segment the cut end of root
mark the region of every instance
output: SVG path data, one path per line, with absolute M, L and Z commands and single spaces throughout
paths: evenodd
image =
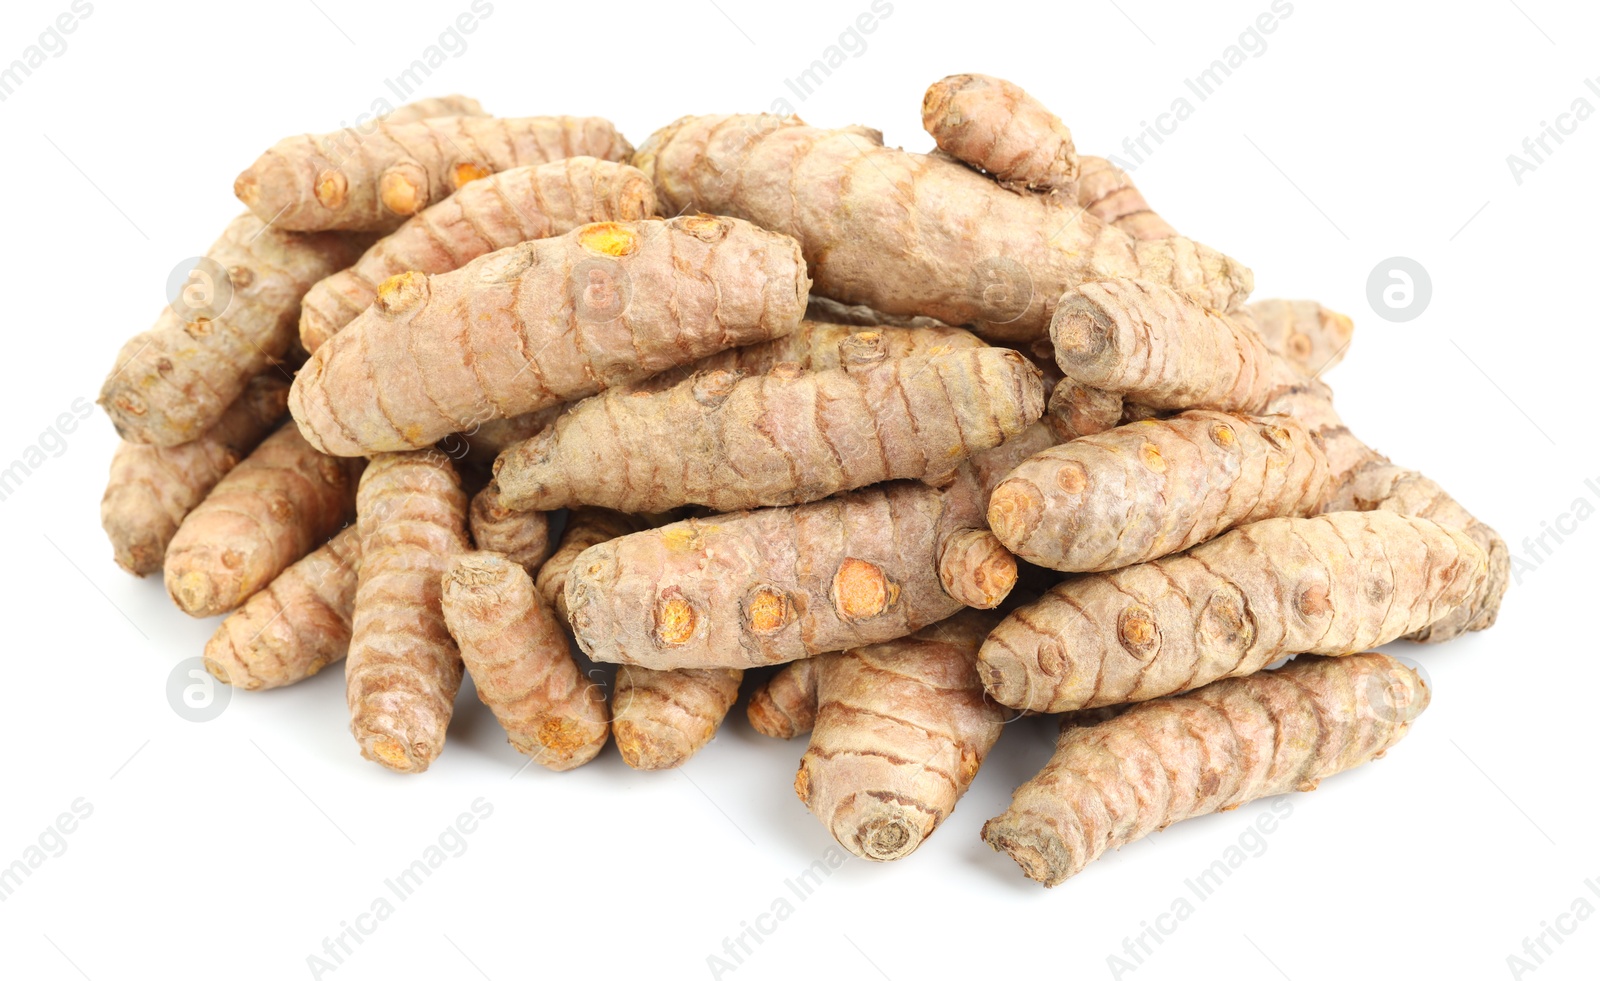
M 638 235 L 630 228 L 622 224 L 611 222 L 601 222 L 585 226 L 578 232 L 578 242 L 583 249 L 593 254 L 620 257 L 632 254 L 639 247 Z
M 855 855 L 873 861 L 893 861 L 903 858 L 915 851 L 937 826 L 938 821 L 932 814 L 912 804 L 860 794 L 834 814 L 830 830 L 838 841 Z
M 233 189 L 237 198 L 248 207 L 253 209 L 260 199 L 260 184 L 252 168 L 240 173 L 234 182 Z
M 1068 878 L 1066 856 L 1060 842 L 1051 838 L 1010 828 L 1000 823 L 1004 820 L 1004 816 L 985 822 L 981 834 L 982 838 L 992 849 L 1006 853 L 1014 860 L 1028 877 L 1048 887 L 1056 886 Z
M 222 591 L 214 576 L 201 571 L 174 572 L 169 570 L 166 580 L 167 589 L 175 604 L 189 616 L 204 617 L 225 613 L 236 605 L 219 595 Z
M 397 772 L 418 773 L 425 771 L 436 754 L 424 752 L 422 747 L 409 747 L 394 737 L 367 732 L 358 734 L 363 756 Z

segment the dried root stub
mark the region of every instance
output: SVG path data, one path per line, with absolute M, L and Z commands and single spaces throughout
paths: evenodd
M 1038 419 L 1044 407 L 1038 370 L 1017 352 L 994 348 L 893 360 L 872 334 L 856 334 L 847 343 L 846 368 L 805 374 L 792 365 L 748 378 L 732 371 L 704 371 L 659 392 L 611 391 L 574 405 L 543 433 L 505 453 L 495 467 L 505 505 L 546 511 L 580 503 L 645 514 L 696 503 L 721 511 L 801 503 L 886 480 L 945 476 L 973 452 L 997 446 Z
M 441 578 L 452 557 L 470 549 L 466 533 L 467 500 L 447 456 L 435 450 L 375 456 L 361 479 L 357 507 L 362 556 L 353 619 L 353 634 L 346 666 L 347 701 L 353 733 L 364 757 L 401 772 L 424 772 L 441 751 L 462 674 L 462 658 L 446 627 L 441 608 Z
M 1286 416 L 1250 417 L 1200 410 L 1161 420 L 1146 420 L 1055 446 L 1023 462 L 992 494 L 988 514 L 989 525 L 1002 543 L 1020 558 L 1047 568 L 1072 572 L 1103 571 L 1141 563 L 1190 548 L 1229 529 L 1266 518 L 1307 516 L 1319 512 L 1329 487 L 1328 462 L 1320 444 L 1298 421 Z
M 481 257 L 456 271 L 431 277 L 409 273 L 389 282 L 377 303 L 319 349 L 295 379 L 289 406 L 308 439 L 338 456 L 417 448 L 495 417 L 509 418 L 641 379 L 727 348 L 764 341 L 793 331 L 800 323 L 809 282 L 794 241 L 735 219 L 693 215 L 666 221 L 590 224 L 557 238 L 529 242 Z
M 301 298 L 314 283 L 353 262 L 367 241 L 335 234 L 295 235 L 267 225 L 249 213 L 234 220 L 209 250 L 178 301 L 165 307 L 153 328 L 130 339 L 121 349 L 97 399 L 125 441 L 168 447 L 196 440 L 218 421 L 251 380 L 283 358 L 293 343 Z
M 289 381 L 271 372 L 253 380 L 216 423 L 196 440 L 168 447 L 122 442 L 113 455 L 108 484 L 101 503 L 101 524 L 111 542 L 116 563 L 138 577 L 161 571 L 167 547 L 184 518 L 263 438 L 284 415 Z
M 980 654 L 980 670 L 990 694 L 1002 704 L 1043 713 L 1145 700 L 1198 687 L 1220 678 L 1254 673 L 1290 653 L 1337 655 L 1384 644 L 1427 626 L 1462 604 L 1481 584 L 1488 570 L 1484 553 L 1469 537 L 1426 520 L 1377 511 L 1335 513 L 1312 518 L 1274 518 L 1236 529 L 1186 553 L 1110 572 L 1071 578 L 1011 614 L 991 633 Z
M 303 300 L 298 336 L 307 351 L 313 351 L 376 301 L 381 283 L 408 270 L 432 275 L 451 271 L 482 255 L 526 241 L 562 235 L 581 225 L 601 221 L 633 221 L 656 214 L 655 194 L 648 178 L 631 166 L 590 157 L 575 157 L 536 166 L 511 169 L 472 183 L 407 220 L 398 230 L 376 242 L 355 264 L 314 285 Z
M 998 555 L 972 540 L 952 549 L 944 548 L 959 532 L 982 529 L 982 489 L 965 470 L 945 491 L 911 482 L 891 482 L 808 504 L 679 522 L 596 545 L 579 556 L 566 583 L 566 605 L 579 644 L 594 659 L 657 668 L 762 666 L 898 638 L 955 614 L 965 604 L 941 583 L 941 562 L 962 596 L 981 591 L 980 583 L 992 584 L 989 606 L 999 605 L 1015 580 L 1015 561 L 1000 548 Z
M 500 553 L 529 572 L 535 571 L 550 555 L 554 547 L 550 532 L 550 515 L 543 511 L 514 510 L 505 506 L 498 485 L 492 481 L 472 498 L 469 516 L 472 539 L 477 549 Z
M 974 665 L 976 652 L 998 615 L 969 610 L 904 639 L 817 657 L 817 711 L 809 745 L 795 779 L 796 794 L 843 846 L 854 854 L 875 861 L 899 860 L 914 851 L 952 811 L 998 738 L 1008 712 L 986 698 Z
M 360 542 L 357 529 L 352 525 L 284 571 L 224 620 L 205 647 L 204 664 L 209 673 L 225 683 L 247 690 L 274 688 L 299 682 L 347 656 L 360 560 Z
M 744 671 L 734 668 L 657 670 L 625 664 L 618 669 L 613 704 L 615 741 L 626 764 L 637 770 L 655 770 L 673 768 L 683 764 L 710 741 L 736 699 Z
M 1008 853 L 1029 877 L 1048 886 L 1058 885 L 1103 854 L 1182 820 L 1232 808 L 1266 796 L 1315 789 L 1322 779 L 1381 757 L 1406 734 L 1412 721 L 1428 706 L 1430 694 L 1421 677 L 1403 664 L 1377 652 L 1338 658 L 1302 657 L 1277 670 L 1217 682 L 1195 692 L 1134 706 L 1115 718 L 1090 727 L 1064 727 L 1052 758 L 1043 770 L 1017 790 L 1008 811 L 986 823 L 981 836 L 993 848 Z
M 1037 191 L 1070 191 L 1078 176 L 1078 164 L 1070 131 L 1061 120 L 1016 84 L 986 75 L 964 74 L 947 76 L 930 86 L 923 97 L 922 125 L 944 152 L 992 176 L 1004 186 Z
M 1177 231 L 1152 209 L 1127 173 L 1103 158 L 1082 155 L 1077 186 L 1077 204 L 1095 217 L 1123 231 L 1136 240 L 1151 241 L 1178 237 Z
M 234 609 L 347 524 L 353 514 L 354 490 L 362 461 L 333 458 L 313 450 L 290 422 L 268 438 L 218 482 L 208 496 L 186 517 L 168 547 L 164 564 L 165 587 L 176 605 L 191 616 L 212 616 Z
M 496 552 L 480 551 L 453 556 L 442 577 L 442 613 L 480 697 L 507 731 L 511 745 L 541 765 L 560 772 L 593 760 L 607 740 L 609 715 L 602 691 L 585 677 L 571 657 L 566 631 L 551 609 L 536 593 L 532 579 L 518 563 Z
M 747 717 L 752 727 L 760 734 L 774 738 L 789 739 L 810 732 L 814 726 L 817 712 L 817 687 L 819 666 L 829 655 L 788 662 L 752 693 L 747 704 Z
M 286 138 L 269 149 L 236 179 L 233 193 L 260 219 L 292 231 L 342 230 L 391 231 L 411 216 L 476 180 L 506 170 L 582 155 L 615 161 L 626 160 L 633 149 L 609 121 L 597 118 L 557 117 L 500 118 L 448 116 L 403 123 L 380 122 L 369 128 L 352 128 L 321 135 L 303 135 Z
M 634 157 L 634 164 L 653 178 L 664 212 L 701 211 L 741 217 L 800 241 L 817 293 L 848 304 L 863 304 L 893 316 L 928 316 L 950 324 L 967 325 L 990 339 L 1029 341 L 1045 336 L 1057 299 L 1070 287 L 1109 276 L 1142 277 L 1183 291 L 1208 308 L 1227 310 L 1244 301 L 1252 284 L 1249 269 L 1202 245 L 1182 238 L 1143 243 L 1066 203 L 1045 195 L 1012 193 L 956 160 L 883 147 L 852 131 L 818 129 L 788 116 L 688 116 L 656 132 Z

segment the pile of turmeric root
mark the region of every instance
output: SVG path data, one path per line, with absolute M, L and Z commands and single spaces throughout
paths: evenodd
M 770 115 L 686 116 L 634 147 L 605 119 L 493 117 L 462 96 L 415 103 L 366 128 L 280 140 L 239 176 L 233 190 L 246 207 L 207 254 L 232 296 L 204 317 L 175 305 L 121 350 L 98 400 L 121 434 L 101 512 L 118 564 L 139 576 L 161 572 L 173 602 L 196 618 L 225 614 L 203 657 L 219 681 L 247 690 L 285 687 L 343 660 L 350 730 L 362 756 L 401 773 L 425 771 L 441 752 L 464 671 L 519 751 L 552 771 L 584 765 L 612 741 L 632 768 L 675 768 L 708 743 L 749 679 L 748 722 L 763 735 L 809 739 L 794 785 L 800 799 L 853 854 L 880 861 L 908 856 L 949 815 L 1011 719 L 1028 712 L 1060 716 L 1055 756 L 982 831 L 1032 878 L 1055 886 L 1103 853 L 1181 820 L 1297 789 L 1385 754 L 1430 700 L 1419 674 L 1371 648 L 1405 637 L 1435 643 L 1492 625 L 1508 579 L 1505 543 L 1426 477 L 1391 463 L 1342 424 L 1320 374 L 1346 352 L 1352 321 L 1310 302 L 1252 301 L 1249 268 L 1173 230 L 1107 160 L 1077 154 L 1068 127 L 1015 84 L 964 74 L 935 82 L 922 105 L 933 152 L 903 152 L 863 126 L 825 129 Z M 617 667 L 612 684 L 575 652 Z

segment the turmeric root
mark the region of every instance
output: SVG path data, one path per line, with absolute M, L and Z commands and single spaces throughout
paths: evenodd
M 1270 299 L 1250 303 L 1244 310 L 1245 318 L 1260 334 L 1268 347 L 1308 375 L 1316 376 L 1339 362 L 1347 351 L 1353 337 L 1353 322 L 1349 317 L 1330 310 L 1313 301 Z
M 1103 158 L 1091 156 L 1081 156 L 1077 190 L 1077 204 L 1098 219 L 1123 231 L 1135 240 L 1152 241 L 1178 237 L 1177 231 L 1152 209 L 1127 173 Z
M 478 549 L 500 553 L 531 573 L 551 555 L 553 545 L 550 535 L 550 515 L 543 511 L 518 511 L 505 507 L 497 484 L 493 480 L 472 498 L 469 515 L 472 539 Z
M 1488 570 L 1484 553 L 1469 537 L 1426 520 L 1377 511 L 1334 513 L 1312 518 L 1273 518 L 1236 529 L 1186 553 L 1115 571 L 1071 578 L 1011 614 L 991 634 L 980 653 L 980 671 L 990 694 L 1003 705 L 1043 712 L 1057 712 L 1147 699 L 1195 688 L 1220 678 L 1254 673 L 1290 653 L 1338 654 L 1387 643 L 1432 623 L 1462 604 L 1480 585 Z
M 558 614 L 564 623 L 568 620 L 565 592 L 566 580 L 578 556 L 593 545 L 645 529 L 649 525 L 641 518 L 599 508 L 575 508 L 568 512 L 566 524 L 557 548 L 541 566 L 536 577 L 536 587 L 541 596 Z
M 354 261 L 366 243 L 354 237 L 330 234 L 296 235 L 267 226 L 248 213 L 233 220 L 205 257 L 226 272 L 228 283 L 196 282 L 216 302 L 231 296 L 220 313 L 188 322 L 170 305 L 164 309 L 153 328 L 130 339 L 119 352 L 114 367 L 103 384 L 98 400 L 125 441 L 169 447 L 199 439 L 242 393 L 250 380 L 281 360 L 293 345 L 300 300 L 312 284 Z
M 397 231 L 381 239 L 351 266 L 314 285 L 303 300 L 299 329 L 301 343 L 310 353 L 373 304 L 381 282 L 410 270 L 432 275 L 451 271 L 482 255 L 523 242 L 567 233 L 590 222 L 643 219 L 656 213 L 655 194 L 647 177 L 632 167 L 591 157 L 575 157 L 535 166 L 513 168 L 472 183 L 407 220 Z
M 353 516 L 353 492 L 361 461 L 331 458 L 312 449 L 291 422 L 266 439 L 215 485 L 210 494 L 184 519 L 166 551 L 164 570 L 166 590 L 181 610 L 195 617 L 217 615 L 238 607 L 295 562 L 335 534 Z
M 1381 511 L 1430 519 L 1467 535 L 1487 556 L 1487 575 L 1459 607 L 1406 636 L 1422 643 L 1437 643 L 1492 626 L 1510 579 L 1510 553 L 1504 541 L 1490 526 L 1476 518 L 1433 481 L 1418 472 L 1398 466 L 1360 440 L 1344 424 L 1333 407 L 1331 391 L 1323 383 L 1311 381 L 1282 393 L 1273 403 L 1272 411 L 1294 415 L 1325 443 L 1331 471 L 1330 488 L 1322 509 L 1326 512 L 1355 511 Z
M 257 376 L 211 428 L 194 441 L 166 447 L 121 442 L 113 457 L 108 484 L 101 503 L 101 523 L 112 545 L 117 565 L 140 577 L 161 570 L 167 546 L 184 518 L 236 464 L 260 442 L 285 413 L 288 381 L 272 374 Z
M 290 409 L 311 443 L 339 456 L 419 447 L 493 417 L 512 417 L 632 381 L 730 347 L 763 341 L 797 328 L 809 284 L 795 242 L 735 219 L 694 216 L 663 221 L 591 224 L 560 237 L 529 242 L 481 257 L 454 272 L 431 277 L 409 273 L 389 282 L 376 304 L 318 350 L 294 380 Z
M 442 578 L 442 613 L 468 673 L 472 676 L 480 699 L 490 708 L 508 733 L 511 746 L 549 769 L 560 771 L 580 766 L 595 757 L 608 739 L 609 714 L 602 693 L 583 675 L 570 654 L 566 631 L 547 604 L 537 595 L 532 579 L 515 561 L 496 552 L 480 551 L 455 555 L 449 562 Z
M 495 468 L 504 503 L 512 508 L 548 511 L 574 504 L 596 505 L 634 513 L 660 511 L 695 503 L 721 511 L 800 503 L 886 480 L 923 478 L 946 474 L 973 452 L 999 445 L 1039 418 L 1044 402 L 1038 371 L 1022 355 L 999 347 L 904 359 L 887 359 L 886 345 L 863 332 L 845 343 L 852 348 L 844 369 L 805 374 L 792 365 L 752 378 L 728 371 L 705 371 L 660 392 L 609 391 L 571 407 L 547 431 L 503 454 Z
M 818 293 L 848 304 L 863 304 L 891 315 L 926 315 L 949 324 L 971 325 L 978 334 L 996 340 L 1031 340 L 1044 337 L 1058 298 L 1071 286 L 1109 276 L 1136 276 L 1169 284 L 1211 308 L 1226 310 L 1240 304 L 1251 288 L 1250 270 L 1217 252 L 1184 238 L 1141 243 L 1078 209 L 1043 195 L 1013 194 L 957 161 L 879 146 L 849 131 L 812 128 L 792 118 L 751 115 L 686 117 L 653 134 L 632 161 L 652 178 L 666 213 L 697 210 L 745 218 L 799 240 Z
M 743 671 L 736 668 L 657 670 L 624 664 L 618 669 L 613 703 L 615 739 L 625 763 L 636 770 L 657 770 L 678 767 L 709 743 L 737 697 Z
M 390 124 L 410 123 L 430 118 L 449 116 L 488 116 L 476 99 L 457 94 L 448 96 L 421 99 L 400 106 L 383 117 L 383 121 Z
M 1087 436 L 1105 432 L 1120 425 L 1126 404 L 1120 395 L 1082 385 L 1066 377 L 1052 391 L 1047 403 L 1045 419 L 1061 443 Z
M 1058 364 L 1065 375 L 1083 385 L 1122 395 L 1127 400 L 1158 408 L 1260 412 L 1290 377 L 1255 329 L 1190 299 L 1167 287 L 1137 280 L 1109 280 L 1081 285 L 1062 295 L 1050 328 Z
M 747 718 L 753 728 L 762 735 L 782 739 L 791 739 L 812 730 L 816 720 L 818 667 L 829 655 L 788 662 L 752 693 L 747 705 Z
M 1319 511 L 1329 486 L 1328 463 L 1321 446 L 1301 424 L 1287 416 L 1249 417 L 1199 410 L 1162 420 L 1148 420 L 1057 445 L 1025 461 L 993 492 L 988 513 L 988 523 L 1000 541 L 1018 557 L 1043 567 L 1072 572 L 1104 571 L 1149 561 L 1202 543 L 1231 528 L 1267 518 L 1308 516 Z
M 1302 657 L 1277 670 L 1217 682 L 1192 693 L 1138 705 L 1097 726 L 1064 728 L 1049 764 L 1017 790 L 1007 811 L 984 825 L 982 837 L 993 849 L 1008 853 L 1029 877 L 1048 886 L 1059 885 L 1101 855 L 1182 820 L 1232 808 L 1263 797 L 1315 789 L 1322 779 L 1384 756 L 1429 704 L 1430 694 L 1421 677 L 1405 665 L 1377 652 L 1338 658 Z
M 288 137 L 270 148 L 234 181 L 234 194 L 261 220 L 292 231 L 347 230 L 389 232 L 430 204 L 441 200 L 470 182 L 509 169 L 582 155 L 615 161 L 625 160 L 633 149 L 609 121 L 597 118 L 555 117 L 504 118 L 448 116 L 403 123 L 380 122 L 370 131 L 349 128 L 329 134 Z
M 1079 169 L 1070 130 L 1055 115 L 1014 83 L 985 75 L 963 74 L 949 76 L 929 86 L 922 103 L 923 126 L 942 151 L 992 176 L 1004 187 L 1048 192 L 1059 190 L 1071 191 Z
M 817 669 L 817 711 L 809 745 L 794 781 L 798 797 L 851 853 L 875 861 L 899 860 L 914 851 L 952 811 L 998 738 L 1008 712 L 987 699 L 974 665 L 976 652 L 997 616 L 969 610 L 903 639 L 820 657 Z
M 808 504 L 679 522 L 596 545 L 579 555 L 565 586 L 569 618 L 580 646 L 594 659 L 657 668 L 762 666 L 903 637 L 957 613 L 965 604 L 955 594 L 998 606 L 1016 580 L 1015 560 L 1002 549 L 988 547 L 981 511 L 987 496 L 970 466 L 942 491 L 919 483 L 891 482 Z
M 448 458 L 437 450 L 375 456 L 361 479 L 357 500 L 361 558 L 346 671 L 346 691 L 351 731 L 365 757 L 399 772 L 424 772 L 441 751 L 462 674 L 462 658 L 446 627 L 441 608 L 441 577 L 452 557 L 469 549 L 466 533 L 466 498 Z
M 987 343 L 968 331 L 939 324 L 916 326 L 868 326 L 817 320 L 808 318 L 793 332 L 769 341 L 731 349 L 713 354 L 679 370 L 685 372 L 722 370 L 761 374 L 783 364 L 792 364 L 809 373 L 847 368 L 846 353 L 877 349 L 880 345 L 886 357 L 892 359 L 939 355 L 988 348 Z
M 319 548 L 290 566 L 223 621 L 206 645 L 203 659 L 207 671 L 222 682 L 247 690 L 274 688 L 292 684 L 314 675 L 329 664 L 344 658 L 348 652 L 360 557 L 360 541 L 356 527 L 350 526 Z

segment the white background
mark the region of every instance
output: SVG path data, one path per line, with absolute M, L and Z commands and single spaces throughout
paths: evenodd
M 313 975 L 307 961 L 479 797 L 494 809 L 453 857 L 326 978 L 710 977 L 708 962 L 833 843 L 790 790 L 801 746 L 761 740 L 736 709 L 724 732 L 680 773 L 631 773 L 613 751 L 573 774 L 526 770 L 467 686 L 445 753 L 424 777 L 398 777 L 360 759 L 346 731 L 340 670 L 285 691 L 236 694 L 215 722 L 185 722 L 167 704 L 168 674 L 215 629 L 170 607 L 157 580 L 136 581 L 114 567 L 96 513 L 115 436 L 98 413 L 0 506 L 7 561 L 0 865 L 10 864 L 80 797 L 93 812 L 0 908 L 0 972 L 11 978 L 295 978 Z M 897 0 L 860 52 L 796 108 L 810 123 L 878 125 L 892 143 L 926 150 L 917 107 L 929 81 L 957 70 L 1005 74 L 1067 119 L 1083 152 L 1107 154 L 1183 95 L 1196 110 L 1135 174 L 1140 187 L 1176 227 L 1253 265 L 1260 296 L 1312 296 L 1357 318 L 1355 346 L 1331 376 L 1347 420 L 1369 443 L 1441 481 L 1526 557 L 1524 544 L 1584 500 L 1600 505 L 1594 431 L 1595 224 L 1600 120 L 1587 120 L 1518 185 L 1506 158 L 1582 95 L 1600 63 L 1593 6 L 1548 0 L 1473 0 L 1460 4 L 1297 1 L 1260 53 L 1201 104 L 1185 86 L 1268 8 L 1268 0 L 922 4 Z M 1600 866 L 1592 831 L 1597 521 L 1588 521 L 1520 572 L 1497 627 L 1439 649 L 1396 645 L 1432 675 L 1434 706 L 1388 758 L 1292 799 L 1293 810 L 1249 860 L 1127 978 L 1517 977 L 1506 958 L 1571 907 Z M 170 268 L 205 248 L 237 210 L 232 176 L 279 136 L 349 123 L 468 6 L 466 0 L 120 4 L 98 0 L 65 49 L 0 104 L 6 359 L 0 466 L 21 455 L 79 397 L 93 398 L 120 342 L 156 317 Z M 1108 961 L 1267 811 L 1265 802 L 1175 827 L 1107 858 L 1048 893 L 979 841 L 978 828 L 1049 755 L 1050 725 L 1011 726 L 955 814 L 915 856 L 889 867 L 849 860 L 726 977 L 1113 977 Z M 682 113 L 762 110 L 869 6 L 867 2 L 497 3 L 424 93 L 469 92 L 498 114 L 606 114 L 636 142 Z M 1368 273 L 1395 255 L 1416 259 L 1432 274 L 1432 305 L 1411 323 L 1388 324 L 1367 304 Z M 1572 931 L 1528 978 L 1591 978 L 1600 964 L 1600 919 L 1565 918 Z M 0 65 L 19 55 L 68 3 L 10 0 L 0 14 Z

